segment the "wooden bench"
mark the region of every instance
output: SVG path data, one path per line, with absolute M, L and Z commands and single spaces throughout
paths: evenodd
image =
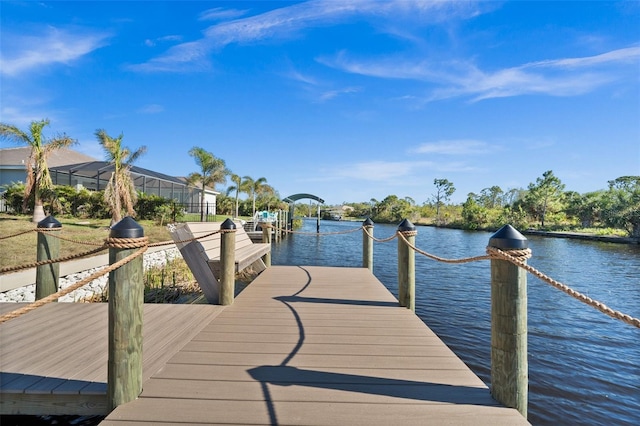
M 200 238 L 220 229 L 221 222 L 188 222 L 177 226 L 170 230 L 172 237 L 201 288 L 208 302 L 212 304 L 219 304 L 220 285 L 219 281 L 220 273 L 220 258 L 221 234 L 217 233 L 204 238 Z M 262 272 L 267 267 L 261 258 L 271 251 L 271 245 L 267 243 L 253 243 L 240 222 L 236 222 L 235 261 L 235 273 L 240 272 L 249 267 L 256 273 Z M 179 242 L 193 239 L 194 237 L 199 239 L 183 243 Z

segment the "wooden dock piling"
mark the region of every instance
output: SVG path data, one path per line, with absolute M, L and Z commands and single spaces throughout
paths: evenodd
M 48 216 L 37 224 L 37 228 L 42 231 L 38 231 L 37 242 L 37 261 L 40 262 L 58 258 L 60 249 L 60 240 L 52 234 L 61 232 L 62 226 L 53 216 Z M 60 264 L 56 262 L 44 265 L 40 265 L 36 267 L 36 282 L 35 299 L 39 300 L 57 292 L 59 285 L 59 272 Z
M 527 271 L 506 260 L 491 259 L 491 392 L 494 398 L 508 407 L 516 408 L 526 419 L 527 416 L 528 391 L 527 328 Z M 490 238 L 489 246 L 509 252 L 509 251 L 526 249 L 528 244 L 526 238 L 509 225 L 505 225 Z
M 415 253 L 402 238 L 398 238 L 398 284 L 399 304 L 415 312 Z M 415 245 L 415 238 L 417 234 L 415 226 L 409 220 L 405 219 L 398 225 L 398 232 L 403 234 L 406 239 L 410 244 Z
M 368 217 L 363 223 L 363 232 L 362 236 L 363 240 L 363 267 L 369 269 L 373 274 L 373 239 L 368 235 L 373 234 L 374 222 Z
M 109 408 L 113 409 L 137 398 L 142 391 L 142 350 L 143 300 L 144 296 L 143 273 L 143 257 L 139 256 L 119 268 L 109 273 L 108 287 L 109 311 L 108 379 L 107 399 Z M 135 253 L 141 247 L 133 248 L 120 248 L 118 242 L 132 240 L 144 240 L 144 230 L 130 217 L 126 217 L 112 227 L 110 235 L 109 263 L 111 265 Z
M 262 239 L 263 243 L 272 244 L 272 236 L 273 228 L 271 223 L 265 223 L 263 221 L 260 225 L 262 229 Z M 268 251 L 262 258 L 263 262 L 264 262 L 266 267 L 271 267 L 271 251 Z
M 234 222 L 230 219 L 226 219 L 220 226 L 221 234 L 220 259 L 221 274 L 220 281 L 220 305 L 231 305 L 234 301 L 235 279 L 235 258 L 236 226 Z

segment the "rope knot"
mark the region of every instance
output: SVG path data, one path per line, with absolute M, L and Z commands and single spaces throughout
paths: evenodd
M 148 247 L 148 237 L 130 238 L 110 238 L 105 239 L 105 245 L 110 248 L 127 249 L 132 249 L 144 247 Z
M 521 263 L 532 257 L 532 252 L 530 248 L 522 249 L 504 250 L 497 248 L 487 246 L 486 251 L 491 259 L 510 260 L 514 260 Z
M 418 232 L 416 231 L 398 231 L 398 233 L 404 235 L 402 236 L 408 237 L 417 236 Z

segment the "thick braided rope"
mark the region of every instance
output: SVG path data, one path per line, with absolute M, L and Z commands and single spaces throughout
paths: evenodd
M 64 237 L 54 232 L 51 232 L 49 236 L 65 241 L 82 245 L 96 246 L 100 246 L 100 247 L 104 246 L 104 243 L 97 243 L 93 242 L 74 239 Z M 61 228 L 37 228 L 36 232 L 44 233 L 52 231 L 61 231 Z
M 174 245 L 187 243 L 207 238 L 222 232 L 222 230 L 218 230 L 204 235 L 183 240 L 173 241 L 175 240 L 169 240 L 160 242 L 152 243 L 147 246 L 151 247 L 156 247 L 168 245 Z
M 511 251 L 507 252 L 488 246 L 487 251 L 491 257 L 509 261 L 547 283 L 569 295 L 611 317 L 622 321 L 630 325 L 640 328 L 640 319 L 635 318 L 621 312 L 613 310 L 604 304 L 589 297 L 549 277 L 536 269 L 512 256 Z
M 148 247 L 148 237 L 130 238 L 114 238 L 110 237 L 105 240 L 105 244 L 110 248 L 126 249 L 130 249 L 144 247 Z
M 32 229 L 24 231 L 14 234 L 0 237 L 0 240 L 8 239 L 12 238 L 29 233 L 34 231 L 37 229 L 33 228 L 35 229 Z
M 383 239 L 379 239 L 374 237 L 372 233 L 370 232 L 369 228 L 373 228 L 371 227 L 363 226 L 362 228 L 369 238 L 376 242 L 383 243 L 391 241 L 397 238 L 397 233 L 395 233 L 391 236 L 387 238 Z
M 84 257 L 106 250 L 108 247 L 104 244 L 99 247 L 85 252 L 73 255 L 69 255 L 62 257 L 54 259 L 50 259 L 16 266 L 0 268 L 0 274 L 10 272 L 33 268 L 38 266 L 50 264 L 55 263 L 59 263 L 75 259 Z
M 123 239 L 127 241 L 121 243 L 115 240 L 124 240 L 112 238 L 110 239 L 109 247 L 116 248 L 141 248 L 130 255 L 111 265 L 101 270 L 96 272 L 82 280 L 68 287 L 37 301 L 23 307 L 19 309 L 8 313 L 0 317 L 0 324 L 5 322 L 11 319 L 16 318 L 68 294 L 78 289 L 103 275 L 111 272 L 126 264 L 145 253 L 147 249 L 147 236 L 135 239 Z
M 413 250 L 418 253 L 429 258 L 440 262 L 452 264 L 459 264 L 473 262 L 483 260 L 487 260 L 490 258 L 488 255 L 457 259 L 448 259 L 439 257 L 419 249 L 409 242 L 406 237 L 412 235 L 406 235 L 416 231 L 406 231 L 402 232 L 398 231 L 397 234 L 404 242 L 408 246 Z

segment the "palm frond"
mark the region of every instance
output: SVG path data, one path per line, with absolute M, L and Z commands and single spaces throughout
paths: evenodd
M 19 129 L 15 126 L 7 124 L 0 123 L 0 135 L 3 139 L 12 141 L 16 143 L 31 145 L 29 135 Z

